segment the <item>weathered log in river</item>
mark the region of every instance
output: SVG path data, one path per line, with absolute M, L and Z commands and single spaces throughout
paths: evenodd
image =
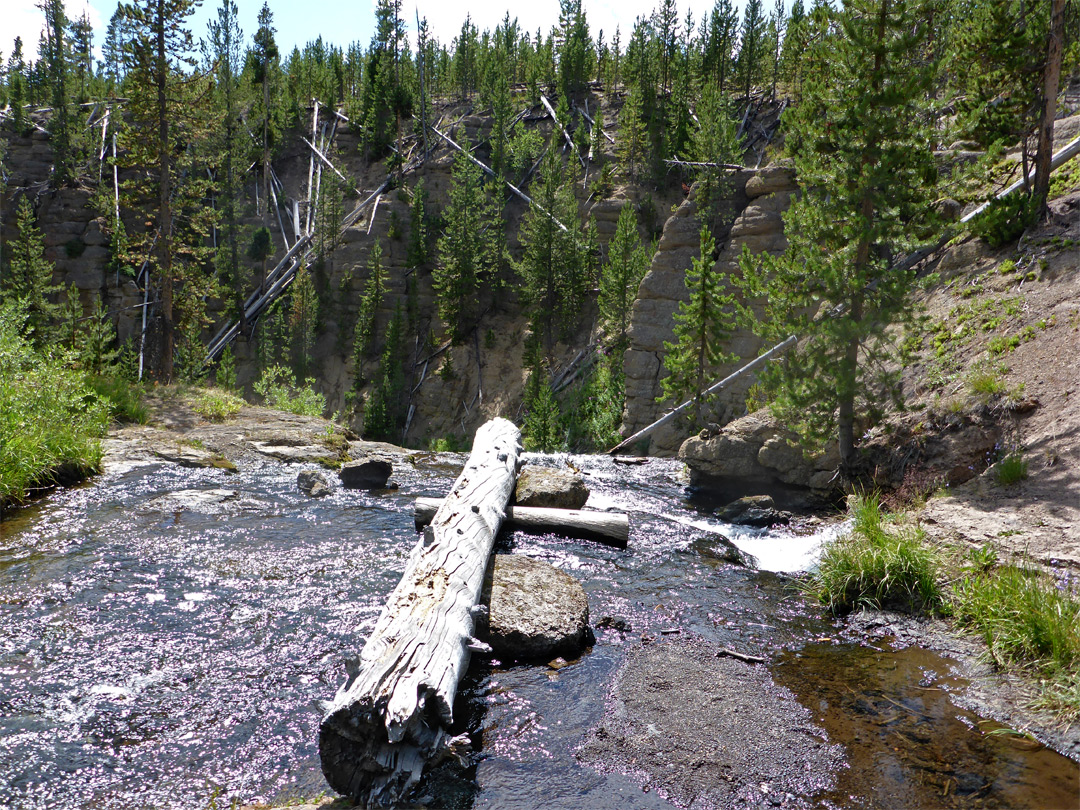
M 469 663 L 471 650 L 485 647 L 473 638 L 473 610 L 480 600 L 488 560 L 517 477 L 521 431 L 508 420 L 494 419 L 477 430 L 470 458 L 411 554 L 404 573 L 360 655 L 358 671 L 339 690 L 320 725 L 319 748 L 324 775 L 335 790 L 365 804 L 393 804 L 418 781 L 427 763 L 443 757 L 455 742 L 448 730 L 453 721 L 452 708 L 458 684 Z

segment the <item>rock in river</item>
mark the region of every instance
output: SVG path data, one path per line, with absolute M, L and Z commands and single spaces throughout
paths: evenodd
M 589 492 L 581 476 L 566 471 L 549 468 L 529 466 L 518 477 L 514 495 L 514 503 L 519 506 L 579 509 L 587 502 Z
M 595 640 L 589 623 L 588 602 L 583 588 L 574 578 L 547 563 L 517 555 L 498 554 L 494 557 L 487 622 L 478 621 L 478 632 L 483 640 L 492 646 L 495 656 L 511 660 L 545 660 L 558 656 L 572 659 Z
M 316 498 L 328 495 L 333 492 L 333 486 L 326 474 L 318 470 L 302 470 L 297 477 L 297 484 L 300 490 L 310 497 Z
M 359 489 L 381 489 L 386 488 L 388 479 L 392 472 L 392 463 L 382 456 L 372 454 L 343 464 L 339 471 L 339 475 L 343 484 L 346 488 Z

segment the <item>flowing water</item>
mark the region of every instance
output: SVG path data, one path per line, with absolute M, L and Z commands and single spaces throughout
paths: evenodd
M 330 698 L 345 677 L 342 659 L 358 650 L 400 575 L 414 538 L 411 499 L 445 494 L 465 457 L 433 456 L 397 469 L 398 492 L 340 491 L 312 501 L 296 490 L 296 467 L 256 460 L 243 463 L 239 474 L 153 465 L 105 475 L 84 488 L 60 492 L 0 522 L 0 806 L 15 808 L 197 808 L 316 795 L 325 789 L 316 748 L 319 700 Z M 582 581 L 593 618 L 621 617 L 631 630 L 597 630 L 597 645 L 567 667 L 475 665 L 463 685 L 456 714 L 476 747 L 468 770 L 441 782 L 431 804 L 486 808 L 646 808 L 671 806 L 622 775 L 600 773 L 576 761 L 573 751 L 604 714 L 607 691 L 628 650 L 645 637 L 692 633 L 727 645 L 781 648 L 773 676 L 796 694 L 834 741 L 845 744 L 847 764 L 831 794 L 809 798 L 825 807 L 1057 807 L 1077 804 L 1077 764 L 1047 750 L 1026 750 L 982 731 L 977 718 L 952 706 L 949 693 L 962 687 L 947 661 L 920 650 L 895 651 L 823 641 L 837 630 L 803 602 L 783 572 L 805 569 L 826 533 L 808 536 L 741 530 L 720 523 L 686 501 L 678 463 L 656 460 L 637 468 L 616 467 L 607 458 L 575 457 L 593 491 L 589 506 L 629 511 L 633 530 L 628 551 L 549 536 L 510 535 L 500 547 L 549 561 Z M 758 570 L 724 564 L 704 535 L 722 530 L 759 561 Z

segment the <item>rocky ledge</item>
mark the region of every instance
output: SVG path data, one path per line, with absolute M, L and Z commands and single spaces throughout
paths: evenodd
M 679 457 L 689 468 L 691 486 L 707 490 L 724 502 L 754 495 L 770 495 L 778 506 L 787 509 L 801 509 L 819 507 L 834 501 L 837 495 L 839 453 L 835 446 L 816 456 L 806 456 L 798 445 L 796 435 L 763 409 L 736 420 L 719 430 L 707 429 L 685 441 L 680 448 Z

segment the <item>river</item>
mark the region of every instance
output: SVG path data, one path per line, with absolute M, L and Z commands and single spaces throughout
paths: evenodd
M 236 473 L 153 464 L 108 473 L 79 488 L 57 492 L 0 522 L 0 805 L 19 810 L 70 808 L 204 808 L 314 796 L 326 789 L 317 756 L 318 701 L 330 698 L 345 677 L 342 659 L 358 650 L 400 574 L 413 541 L 412 498 L 446 494 L 465 457 L 440 454 L 396 467 L 397 492 L 343 491 L 315 501 L 297 491 L 297 467 L 250 456 Z M 772 676 L 812 712 L 831 742 L 843 744 L 846 762 L 824 791 L 796 799 L 821 807 L 1075 807 L 1080 786 L 1077 764 L 1045 748 L 986 733 L 985 723 L 950 699 L 964 684 L 950 661 L 923 650 L 851 641 L 804 600 L 787 574 L 811 566 L 817 546 L 835 527 L 802 534 L 736 529 L 687 500 L 680 464 L 661 459 L 630 469 L 596 457 L 574 457 L 592 491 L 589 506 L 629 511 L 632 529 L 628 550 L 551 536 L 507 535 L 498 548 L 543 559 L 579 578 L 588 593 L 592 618 L 621 617 L 630 630 L 598 629 L 596 646 L 563 668 L 474 663 L 460 695 L 455 717 L 475 743 L 466 768 L 431 783 L 430 805 L 481 808 L 652 808 L 673 805 L 621 772 L 602 772 L 579 762 L 574 753 L 604 716 L 612 682 L 631 649 L 676 635 L 773 651 Z M 729 565 L 713 553 L 709 532 L 723 532 L 759 561 L 756 569 Z M 564 464 L 565 458 L 533 457 L 533 463 Z

